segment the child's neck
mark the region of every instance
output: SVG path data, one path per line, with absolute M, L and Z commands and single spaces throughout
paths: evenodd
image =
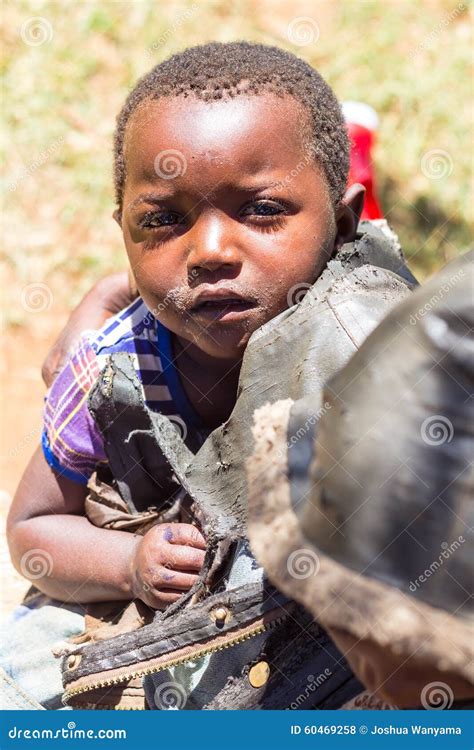
M 194 345 L 173 334 L 172 342 L 175 364 L 180 376 L 182 386 L 195 411 L 207 427 L 214 429 L 219 426 L 228 419 L 236 401 L 238 381 L 242 362 L 241 358 L 234 361 L 220 359 L 212 357 L 203 352 Z

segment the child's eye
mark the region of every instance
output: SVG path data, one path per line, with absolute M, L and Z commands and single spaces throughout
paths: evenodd
M 145 229 L 154 229 L 156 228 L 173 226 L 181 222 L 181 218 L 177 213 L 170 211 L 151 212 L 151 211 L 145 214 L 138 222 L 139 227 Z
M 285 212 L 285 206 L 275 201 L 261 200 L 247 204 L 241 212 L 241 216 L 271 217 L 280 215 Z

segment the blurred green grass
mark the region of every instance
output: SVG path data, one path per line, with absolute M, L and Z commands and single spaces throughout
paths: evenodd
M 471 137 L 472 80 L 469 74 L 472 34 L 469 3 L 398 0 L 325 0 L 320 2 L 207 0 L 203 3 L 172 0 L 165 5 L 142 0 L 131 2 L 59 2 L 20 1 L 3 3 L 5 39 L 1 64 L 6 117 L 1 139 L 2 156 L 6 165 L 3 179 L 5 228 L 2 254 L 5 321 L 9 324 L 25 324 L 29 318 L 19 300 L 26 284 L 47 283 L 58 310 L 72 307 L 96 278 L 126 264 L 119 231 L 111 217 L 114 208 L 111 169 L 112 135 L 116 116 L 129 89 L 140 75 L 177 50 L 211 40 L 247 39 L 278 45 L 297 53 L 316 67 L 334 88 L 339 98 L 365 101 L 375 108 L 381 119 L 375 157 L 383 207 L 416 273 L 422 278 L 472 244 L 472 186 Z M 435 150 L 443 152 L 442 175 L 428 176 L 421 166 L 424 155 Z M 287 26 L 296 19 L 310 30 L 310 42 L 301 46 L 294 42 Z

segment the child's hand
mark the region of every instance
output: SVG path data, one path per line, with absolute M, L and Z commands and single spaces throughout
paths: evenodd
M 195 583 L 204 560 L 205 540 L 199 530 L 193 525 L 181 523 L 169 523 L 155 526 L 148 531 L 137 546 L 132 562 L 132 588 L 133 596 L 139 598 L 154 609 L 162 609 L 176 600 Z

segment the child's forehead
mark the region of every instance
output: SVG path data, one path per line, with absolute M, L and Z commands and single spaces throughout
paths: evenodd
M 136 168 L 147 168 L 151 159 L 163 151 L 175 149 L 183 153 L 187 158 L 196 159 L 206 155 L 210 159 L 226 161 L 250 159 L 259 162 L 281 163 L 287 166 L 307 153 L 311 128 L 308 114 L 302 104 L 289 95 L 281 96 L 271 93 L 223 98 L 216 101 L 208 102 L 194 96 L 171 96 L 145 102 L 137 109 L 128 126 L 125 147 L 125 157 L 128 165 L 131 161 Z

